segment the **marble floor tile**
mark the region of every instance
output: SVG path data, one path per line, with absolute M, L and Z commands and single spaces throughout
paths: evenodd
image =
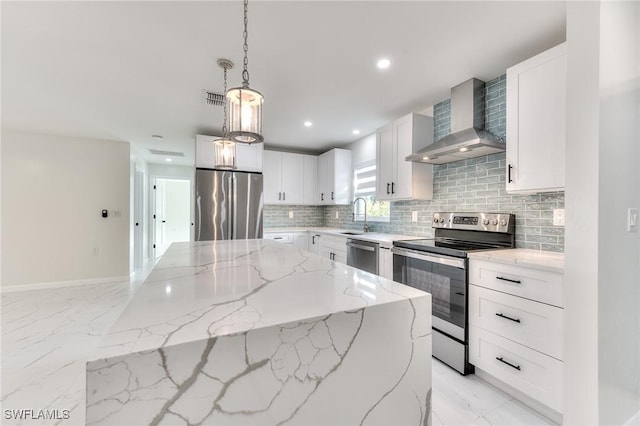
M 2 294 L 1 313 L 2 337 L 1 393 L 2 425 L 29 425 L 44 424 L 81 425 L 85 423 L 85 362 L 88 355 L 97 346 L 102 334 L 106 332 L 124 308 L 148 272 L 149 267 L 130 282 L 69 287 Z M 509 396 L 473 375 L 463 376 L 433 358 L 432 422 L 434 426 L 443 425 L 554 425 L 551 421 L 539 415 Z M 15 421 L 5 419 L 4 409 L 70 409 L 69 420 Z

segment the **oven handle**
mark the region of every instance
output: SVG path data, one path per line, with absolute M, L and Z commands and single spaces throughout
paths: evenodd
M 434 263 L 446 265 L 462 269 L 466 268 L 465 267 L 465 260 L 463 259 L 448 257 L 449 256 L 434 255 L 423 252 L 401 248 L 393 247 L 391 250 L 392 253 L 398 255 Z

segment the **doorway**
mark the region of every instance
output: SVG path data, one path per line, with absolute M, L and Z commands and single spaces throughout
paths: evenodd
M 189 179 L 166 178 L 156 178 L 153 185 L 154 210 L 153 217 L 154 222 L 153 231 L 153 244 L 154 258 L 161 257 L 173 242 L 186 242 L 190 241 L 191 233 L 191 183 Z
M 136 168 L 134 176 L 134 269 L 138 269 L 142 267 L 143 263 L 144 243 L 144 173 Z

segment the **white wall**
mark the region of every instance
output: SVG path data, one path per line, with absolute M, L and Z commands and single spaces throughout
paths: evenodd
M 595 2 L 569 2 L 567 8 L 568 75 L 567 106 L 567 160 L 566 200 L 567 224 L 565 231 L 566 264 L 565 269 L 565 424 L 622 424 L 640 410 L 640 325 L 638 321 L 640 309 L 640 272 L 637 265 L 640 258 L 640 236 L 626 231 L 627 208 L 639 206 L 640 129 L 639 82 L 640 63 L 639 4 L 635 2 Z
M 2 267 L 2 286 L 83 280 L 129 276 L 129 143 L 65 137 L 2 130 Z M 102 208 L 110 211 L 107 219 L 101 217 Z M 120 217 L 113 216 L 116 210 L 120 212 Z
M 352 151 L 352 169 L 354 169 L 361 164 L 368 161 L 376 160 L 376 134 L 372 133 L 344 147 L 344 148 Z

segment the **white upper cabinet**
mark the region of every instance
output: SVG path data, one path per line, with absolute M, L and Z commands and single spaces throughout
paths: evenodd
M 319 200 L 318 193 L 318 157 L 314 155 L 302 155 L 303 159 L 303 204 L 318 204 Z
M 254 172 L 262 172 L 263 166 L 263 155 L 264 143 L 257 143 L 255 144 L 236 144 L 236 170 Z M 196 153 L 195 166 L 198 168 L 204 168 L 211 169 L 215 168 L 214 159 L 214 145 L 213 141 L 220 138 L 216 136 L 196 135 Z
M 404 160 L 407 156 L 425 147 L 433 142 L 433 118 L 421 114 L 411 113 L 377 130 L 376 138 L 377 172 L 376 180 L 377 184 L 376 196 L 377 200 L 395 200 L 410 199 L 431 200 L 433 195 L 433 170 L 431 164 L 416 163 Z
M 566 42 L 510 68 L 507 71 L 507 117 L 506 188 L 509 193 L 531 193 L 563 190 L 565 185 L 565 134 L 566 82 Z
M 298 154 L 270 151 L 264 151 L 264 168 L 263 172 L 264 180 L 264 204 L 303 204 L 303 156 Z
M 352 203 L 351 196 L 352 176 L 351 151 L 344 149 L 333 149 L 318 156 L 317 191 L 316 204 L 336 205 L 337 204 L 348 204 Z

